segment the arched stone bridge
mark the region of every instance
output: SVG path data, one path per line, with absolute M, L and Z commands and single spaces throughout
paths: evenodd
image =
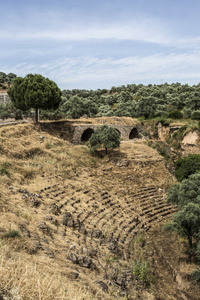
M 99 125 L 94 125 L 90 124 L 92 125 L 82 125 L 74 126 L 73 139 L 72 143 L 73 142 L 75 144 L 80 144 L 84 142 L 88 141 L 95 129 L 96 128 L 102 125 L 98 124 Z M 116 128 L 119 134 L 120 138 L 128 140 L 127 139 L 141 138 L 141 135 L 137 126 L 129 126 L 115 125 L 111 125 L 115 128 Z
M 99 118 L 83 120 L 82 119 L 76 120 L 68 120 L 48 122 L 40 122 L 39 125 L 42 130 L 47 131 L 51 134 L 59 135 L 62 138 L 68 140 L 74 144 L 79 144 L 84 143 L 88 141 L 94 131 L 98 126 L 102 126 L 103 124 L 107 124 L 112 127 L 116 128 L 119 134 L 120 138 L 127 140 L 131 139 L 140 138 L 142 137 L 142 128 L 140 123 L 136 120 L 129 118 L 109 117 L 111 118 Z

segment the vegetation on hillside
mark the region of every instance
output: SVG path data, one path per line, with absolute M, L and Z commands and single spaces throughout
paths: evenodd
M 184 179 L 186 179 L 191 175 L 195 173 L 200 172 L 200 155 L 198 154 L 190 154 L 186 157 L 178 159 L 175 163 L 175 173 L 177 180 L 181 182 Z
M 179 83 L 171 84 L 164 83 L 166 84 L 156 85 L 128 84 L 127 86 L 113 87 L 109 90 L 98 90 L 94 91 L 80 90 L 64 90 L 62 93 L 62 102 L 60 106 L 60 112 L 64 114 L 69 114 L 69 116 L 74 117 L 71 109 L 66 111 L 65 107 L 69 108 L 69 104 L 73 101 L 73 97 L 78 97 L 79 99 L 80 106 L 85 106 L 83 105 L 91 100 L 94 106 L 96 104 L 95 109 L 98 108 L 98 112 L 92 112 L 97 116 L 127 116 L 135 118 L 142 117 L 142 115 L 145 119 L 159 117 L 159 116 L 168 117 L 179 119 L 184 118 L 189 118 L 192 116 L 197 119 L 199 118 L 200 102 L 200 84 L 195 86 L 183 85 Z M 91 112 L 88 107 L 82 113 L 91 116 Z
M 175 83 L 171 84 L 166 83 L 157 85 L 129 84 L 111 88 L 110 90 L 106 89 L 88 90 L 81 89 L 63 90 L 62 93 L 62 100 L 56 110 L 53 110 L 46 106 L 41 105 L 40 118 L 44 119 L 79 118 L 83 116 L 93 117 L 112 116 L 125 116 L 135 118 L 141 118 L 145 119 L 163 117 L 161 118 L 182 119 L 186 119 L 190 118 L 194 120 L 200 120 L 200 84 L 190 86 L 186 84 Z M 5 82 L 6 79 L 10 86 L 10 84 L 15 75 L 11 73 L 7 75 L 0 71 L 0 81 Z M 23 104 L 23 111 L 26 107 Z
M 168 192 L 168 196 L 167 201 L 174 204 L 178 205 L 178 212 L 173 215 L 173 221 L 165 225 L 165 230 L 171 230 L 177 232 L 180 236 L 188 238 L 189 251 L 188 249 L 188 258 L 190 263 L 191 261 L 192 255 L 196 253 L 199 257 L 200 241 L 200 173 L 195 174 L 191 175 L 186 179 L 185 179 L 179 184 L 172 185 Z
M 12 73 L 7 74 L 3 72 L 0 72 L 0 89 L 5 90 L 7 90 L 8 86 L 9 88 L 14 78 L 16 78 L 16 74 Z

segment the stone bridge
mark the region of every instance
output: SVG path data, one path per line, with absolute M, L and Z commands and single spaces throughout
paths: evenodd
M 75 144 L 80 144 L 85 142 L 88 141 L 95 129 L 96 128 L 100 126 L 102 126 L 98 124 L 94 125 L 90 124 L 92 125 L 82 125 L 74 126 L 73 137 L 73 138 L 72 142 Z M 141 136 L 137 127 L 138 126 L 129 126 L 115 125 L 111 125 L 115 128 L 116 128 L 119 134 L 120 138 L 127 140 L 129 139 L 140 138 Z
M 134 120 L 131 122 L 125 122 L 123 117 L 123 121 L 118 117 L 112 117 L 110 118 L 103 118 L 89 119 L 82 121 L 81 119 L 77 120 L 66 120 L 62 121 L 44 122 L 40 122 L 39 125 L 41 130 L 47 131 L 51 134 L 59 135 L 60 137 L 69 141 L 74 144 L 81 144 L 87 142 L 97 127 L 106 124 L 113 127 L 117 129 L 118 132 L 121 139 L 130 140 L 128 139 L 142 138 L 142 130 L 141 125 L 138 121 Z M 117 118 L 117 123 L 112 120 L 116 121 Z

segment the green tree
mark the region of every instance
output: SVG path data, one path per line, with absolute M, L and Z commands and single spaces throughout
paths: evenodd
M 182 180 L 187 178 L 191 175 L 197 172 L 200 172 L 200 155 L 198 154 L 190 154 L 186 157 L 178 159 L 175 163 L 175 175 L 178 181 L 182 181 Z
M 6 75 L 6 79 L 5 79 L 8 84 L 9 88 L 11 84 L 14 79 L 15 77 L 16 79 L 16 74 L 12 73 L 10 73 Z
M 200 110 L 196 111 L 193 111 L 191 115 L 191 119 L 194 120 L 200 120 Z
M 146 119 L 150 117 L 156 116 L 155 115 L 155 114 L 157 107 L 157 102 L 155 97 L 149 96 L 144 96 L 138 101 L 137 106 L 137 113 L 138 117 L 140 116 L 144 116 L 145 118 Z
M 188 179 L 185 179 L 179 184 L 172 185 L 168 192 L 167 201 L 177 205 L 178 207 L 178 212 L 174 214 L 173 221 L 169 223 L 164 226 L 165 229 L 177 232 L 180 236 L 187 237 L 189 246 L 189 260 L 190 262 L 193 249 L 196 253 L 196 255 L 200 257 L 200 248 L 199 244 L 200 232 L 200 173 L 189 175 Z M 197 247 L 195 250 L 193 243 L 194 237 L 197 241 Z
M 109 148 L 118 148 L 120 145 L 120 139 L 119 132 L 113 127 L 109 126 L 106 124 L 98 127 L 97 128 L 91 136 L 88 143 L 89 148 L 91 153 L 94 153 L 97 149 L 102 148 L 104 148 L 107 155 L 107 152 Z
M 195 203 L 190 202 L 186 205 L 174 215 L 173 220 L 172 222 L 167 224 L 164 226 L 165 230 L 168 230 L 177 232 L 181 237 L 185 237 L 188 239 L 189 249 L 189 254 L 188 258 L 190 263 L 193 249 L 193 239 L 198 236 L 200 229 L 200 205 Z
M 133 101 L 129 101 L 125 102 L 126 103 L 120 101 L 113 109 L 113 113 L 115 116 L 119 116 L 122 117 L 120 116 L 132 117 L 136 117 L 136 102 L 132 100 Z
M 66 113 L 69 118 L 73 118 L 75 119 L 79 118 L 84 115 L 88 115 L 90 117 L 96 116 L 94 115 L 97 114 L 98 110 L 96 103 L 89 98 L 85 98 L 77 96 L 73 96 L 68 99 L 64 98 L 67 100 L 62 104 L 61 109 L 64 113 Z
M 174 110 L 170 112 L 168 116 L 169 118 L 176 119 L 182 119 L 183 118 L 183 114 L 179 111 L 178 110 Z
M 25 111 L 31 108 L 35 108 L 35 119 L 38 123 L 39 115 L 39 108 L 44 109 L 57 109 L 61 100 L 61 91 L 56 84 L 56 83 L 38 74 L 32 75 L 34 74 L 29 74 L 23 78 L 21 77 L 16 77 L 13 81 L 12 87 L 8 88 L 8 94 L 10 97 L 16 108 L 20 109 Z
M 200 173 L 196 173 L 189 176 L 188 179 L 184 179 L 180 184 L 176 184 L 171 186 L 168 192 L 167 201 L 168 202 L 178 205 L 180 209 L 182 208 L 190 202 L 199 204 L 200 206 Z
M 6 78 L 6 74 L 4 72 L 0 72 L 0 83 L 4 83 Z

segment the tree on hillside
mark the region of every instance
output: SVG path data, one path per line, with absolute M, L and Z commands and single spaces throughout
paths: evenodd
M 200 206 L 200 173 L 196 173 L 189 176 L 188 179 L 184 179 L 180 184 L 175 184 L 171 186 L 168 192 L 167 200 L 168 204 L 169 202 L 177 205 L 180 209 L 182 208 L 190 202 L 199 204 Z
M 199 247 L 200 239 L 199 241 L 200 235 L 200 173 L 195 174 L 191 175 L 186 179 L 185 179 L 179 184 L 172 185 L 168 192 L 167 201 L 172 203 L 178 205 L 178 212 L 174 214 L 173 221 L 169 223 L 164 226 L 165 229 L 177 232 L 180 236 L 187 237 L 189 246 L 189 261 L 191 261 L 191 255 L 193 250 L 200 258 L 200 245 Z M 198 248 L 194 249 L 193 240 L 195 238 L 197 242 Z
M 10 73 L 6 75 L 6 79 L 5 79 L 8 84 L 9 88 L 11 84 L 14 79 L 15 77 L 16 79 L 16 74 L 12 73 Z
M 189 250 L 188 257 L 190 263 L 191 261 L 192 254 L 193 248 L 193 239 L 198 237 L 200 230 L 200 205 L 193 203 L 190 202 L 175 214 L 172 222 L 165 225 L 165 230 L 169 230 L 177 232 L 179 236 L 184 237 L 188 238 Z
M 39 108 L 44 109 L 57 109 L 61 100 L 61 91 L 56 84 L 56 83 L 38 74 L 32 75 L 34 74 L 27 74 L 24 78 L 20 77 L 16 77 L 13 81 L 12 87 L 8 88 L 8 94 L 10 97 L 12 102 L 14 103 L 15 107 L 25 111 L 31 108 L 35 108 L 35 119 L 38 123 L 39 115 Z
M 191 175 L 197 172 L 200 172 L 200 155 L 198 154 L 190 154 L 186 157 L 178 159 L 175 163 L 175 175 L 177 179 L 177 180 L 182 181 L 182 180 L 187 178 Z
M 4 83 L 6 78 L 6 74 L 4 72 L 0 72 L 0 83 Z
M 113 127 L 109 126 L 106 124 L 102 126 L 99 126 L 91 136 L 89 140 L 88 145 L 90 149 L 90 152 L 94 153 L 97 149 L 102 148 L 104 148 L 107 155 L 108 148 L 118 148 L 120 145 L 120 137 L 118 131 Z
M 80 116 L 86 115 L 90 117 L 92 117 L 96 115 L 98 111 L 98 107 L 94 101 L 93 102 L 90 98 L 84 99 L 86 98 L 76 96 L 72 96 L 64 102 L 61 109 L 62 109 L 62 111 L 66 113 L 68 117 L 76 119 L 82 117 Z
M 145 118 L 146 119 L 150 117 L 152 117 L 156 115 L 157 106 L 157 102 L 155 97 L 149 96 L 144 96 L 138 101 L 137 106 L 137 113 L 138 117 L 140 116 L 144 116 Z

